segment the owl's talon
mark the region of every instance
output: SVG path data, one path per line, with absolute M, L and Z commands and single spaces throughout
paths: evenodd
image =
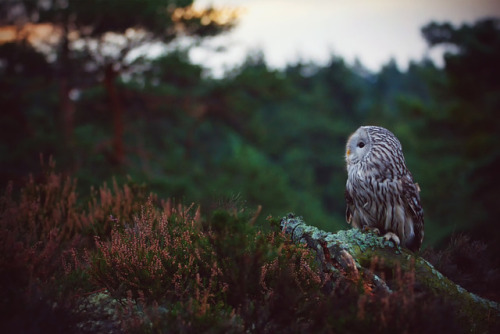
M 395 234 L 391 232 L 387 232 L 383 237 L 386 241 L 391 241 L 391 240 L 396 244 L 394 245 L 398 246 L 400 245 L 400 241 L 399 237 Z
M 366 233 L 367 232 L 372 232 L 376 234 L 376 235 L 380 235 L 380 233 L 379 229 L 375 227 L 365 226 L 364 226 L 362 230 L 362 231 Z

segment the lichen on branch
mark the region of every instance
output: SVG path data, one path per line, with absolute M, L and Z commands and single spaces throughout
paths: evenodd
M 394 285 L 399 283 L 394 280 L 396 271 L 413 272 L 415 278 L 414 287 L 430 292 L 437 297 L 442 297 L 457 305 L 463 319 L 473 326 L 486 327 L 500 324 L 500 307 L 498 303 L 486 299 L 467 291 L 444 276 L 429 262 L 415 253 L 395 245 L 392 241 L 388 241 L 372 232 L 365 232 L 358 229 L 341 230 L 336 233 L 325 232 L 313 226 L 307 225 L 302 218 L 289 213 L 287 216 L 283 217 L 280 224 L 283 232 L 291 237 L 292 242 L 305 244 L 316 252 L 316 258 L 324 275 L 331 274 L 362 282 L 364 286 L 368 286 L 374 291 L 380 291 L 390 294 Z

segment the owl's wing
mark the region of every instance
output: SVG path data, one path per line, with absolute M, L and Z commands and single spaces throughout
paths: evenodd
M 420 190 L 418 184 L 414 183 L 411 177 L 407 178 L 406 177 L 402 179 L 403 191 L 403 195 L 405 200 L 406 206 L 406 210 L 411 214 L 414 224 L 413 228 L 415 235 L 415 237 L 409 248 L 413 250 L 418 250 L 423 242 L 424 232 L 424 226 L 423 209 L 420 202 L 420 198 L 419 194 Z
M 352 220 L 354 206 L 354 202 L 350 194 L 346 188 L 345 192 L 346 206 L 346 221 L 350 224 Z

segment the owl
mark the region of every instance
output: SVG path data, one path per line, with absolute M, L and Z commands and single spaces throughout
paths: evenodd
M 369 229 L 383 233 L 385 238 L 411 250 L 416 251 L 420 249 L 424 235 L 424 227 L 423 210 L 420 202 L 419 187 L 413 180 L 411 173 L 406 166 L 401 144 L 394 134 L 385 128 L 374 126 L 360 126 L 349 138 L 346 145 L 346 161 L 348 177 L 346 184 L 346 221 L 359 229 Z

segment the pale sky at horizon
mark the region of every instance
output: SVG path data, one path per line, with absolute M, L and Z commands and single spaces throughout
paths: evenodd
M 222 74 L 224 68 L 229 69 L 241 63 L 249 53 L 262 50 L 267 64 L 278 69 L 301 60 L 324 64 L 334 55 L 340 56 L 350 63 L 357 57 L 368 69 L 376 71 L 393 57 L 401 68 L 405 68 L 410 60 L 421 60 L 428 50 L 425 42 L 420 33 L 420 28 L 431 21 L 450 22 L 456 25 L 473 22 L 484 17 L 500 17 L 500 0 L 311 0 L 195 0 L 195 6 L 203 7 L 211 4 L 217 7 L 241 8 L 243 12 L 235 28 L 227 34 L 215 38 L 208 44 L 228 47 L 225 52 L 209 52 L 199 49 L 191 50 L 191 57 L 193 61 L 213 69 L 215 75 Z M 434 59 L 440 59 L 439 50 L 433 50 L 429 55 Z

